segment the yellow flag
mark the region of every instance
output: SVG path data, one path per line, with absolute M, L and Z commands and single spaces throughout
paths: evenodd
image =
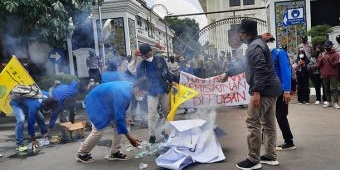
M 24 85 L 31 85 L 35 84 L 34 80 L 32 78 L 23 66 L 18 60 L 15 56 L 13 56 L 9 63 L 5 67 L 0 74 L 0 110 L 6 114 L 9 117 L 12 113 L 12 109 L 9 104 L 10 100 L 9 94 L 12 89 L 17 85 L 19 84 Z
M 173 121 L 175 117 L 177 109 L 181 104 L 190 99 L 198 95 L 200 93 L 195 90 L 187 87 L 180 84 L 176 84 L 175 87 L 172 88 L 170 92 L 170 103 L 171 109 L 167 117 L 167 121 Z

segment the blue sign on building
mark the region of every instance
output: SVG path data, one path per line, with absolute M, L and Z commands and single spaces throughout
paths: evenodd
M 287 12 L 287 25 L 294 25 L 301 24 L 305 22 L 304 12 L 304 8 L 295 8 L 293 9 L 288 9 Z

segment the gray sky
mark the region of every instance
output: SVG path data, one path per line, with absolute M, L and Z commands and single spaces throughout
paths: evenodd
M 198 1 L 199 0 L 146 0 L 147 3 L 150 7 L 155 4 L 163 4 L 168 9 L 169 13 L 178 14 L 198 13 L 203 11 Z M 207 25 L 207 20 L 204 14 L 199 16 L 193 16 L 189 18 L 193 18 L 200 24 L 200 28 L 202 28 Z M 154 10 L 159 13 L 159 15 L 163 16 L 162 13 L 161 9 L 156 9 L 158 8 L 157 6 Z

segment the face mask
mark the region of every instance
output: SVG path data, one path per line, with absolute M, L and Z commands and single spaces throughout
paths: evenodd
M 137 101 L 142 101 L 144 98 L 144 96 L 136 95 L 135 98 Z
M 153 57 L 148 58 L 144 59 L 149 62 L 152 62 L 153 61 Z
M 299 58 L 304 58 L 304 56 L 305 55 L 301 54 L 300 53 Z
M 275 47 L 274 43 L 267 43 L 268 47 L 270 50 L 271 52 Z

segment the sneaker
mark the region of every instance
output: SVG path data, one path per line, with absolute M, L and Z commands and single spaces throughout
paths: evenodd
M 296 148 L 297 147 L 293 144 L 289 144 L 286 143 L 276 146 L 276 150 L 279 151 L 291 150 L 295 150 Z
M 296 104 L 301 105 L 304 103 L 299 102 Z
M 90 163 L 95 161 L 94 160 L 91 155 L 92 154 L 86 153 L 88 154 L 80 155 L 82 154 L 77 154 L 76 159 L 78 162 L 86 163 Z
M 260 157 L 260 163 L 271 165 L 275 166 L 280 164 L 279 163 L 277 160 L 278 159 L 271 159 L 263 155 L 263 156 Z
M 327 104 L 329 102 L 325 101 L 324 100 L 323 104 Z
M 305 102 L 304 104 L 309 105 L 310 103 L 309 102 Z
M 313 104 L 318 105 L 320 104 L 320 101 L 317 101 Z
M 23 152 L 28 150 L 29 148 L 25 145 L 21 144 L 23 145 L 20 145 L 16 147 L 16 151 Z
M 340 109 L 340 107 L 336 102 L 334 105 L 334 108 L 339 109 Z
M 156 143 L 156 137 L 153 135 L 151 135 L 149 139 L 149 143 Z
M 330 107 L 330 103 L 326 101 L 327 102 L 324 102 L 323 108 L 325 108 Z
M 129 159 L 126 154 L 123 153 L 118 150 L 117 152 L 111 154 L 106 156 L 105 158 L 109 160 L 127 160 Z
M 45 146 L 50 144 L 48 137 L 47 139 L 47 137 L 45 138 L 40 138 L 42 139 L 38 140 L 39 144 L 39 146 L 42 146 L 40 147 Z
M 252 162 L 248 159 L 245 160 L 240 162 L 236 164 L 236 167 L 242 170 L 252 170 L 261 169 L 261 164 L 259 163 L 254 163 Z

